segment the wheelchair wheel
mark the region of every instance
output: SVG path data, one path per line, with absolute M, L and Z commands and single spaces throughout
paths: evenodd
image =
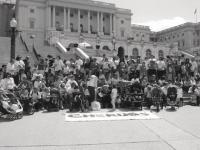
M 18 113 L 17 115 L 17 119 L 22 119 L 23 117 L 23 113 Z
M 35 109 L 32 107 L 30 107 L 27 111 L 28 116 L 29 115 L 33 115 L 35 113 Z

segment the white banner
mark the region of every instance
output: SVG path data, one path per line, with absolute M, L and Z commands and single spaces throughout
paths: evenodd
M 154 114 L 149 111 L 137 111 L 135 112 L 131 111 L 129 112 L 102 112 L 94 113 L 96 112 L 86 113 L 66 113 L 65 117 L 65 121 L 70 122 L 77 122 L 94 121 L 106 121 L 123 120 L 146 120 L 155 119 L 159 119 L 161 118 Z

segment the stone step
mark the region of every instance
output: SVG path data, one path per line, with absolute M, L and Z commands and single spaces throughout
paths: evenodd
M 0 65 L 7 64 L 10 60 L 10 51 L 11 45 L 10 47 L 11 39 L 8 37 L 0 37 L 0 55 L 1 53 L 0 58 Z

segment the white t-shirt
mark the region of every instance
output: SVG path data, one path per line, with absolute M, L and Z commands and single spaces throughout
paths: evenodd
M 13 78 L 4 78 L 6 79 L 2 79 L 0 82 L 0 87 L 5 90 L 10 90 L 14 88 L 16 86 Z
M 197 62 L 195 61 L 191 62 L 192 66 L 191 67 L 191 71 L 195 72 L 194 71 L 198 68 Z
M 79 60 L 76 60 L 75 65 L 76 65 L 79 70 L 82 65 L 83 65 L 83 61 L 81 59 L 77 59 Z
M 117 92 L 117 88 L 113 88 L 111 94 L 111 98 L 112 100 L 116 100 L 118 93 Z
M 64 65 L 62 60 L 55 60 L 54 64 L 55 68 L 55 71 L 59 71 L 62 70 L 62 69 Z
M 165 70 L 166 66 L 165 62 L 160 60 L 157 61 L 158 70 Z
M 98 79 L 96 76 L 92 75 L 90 80 L 87 82 L 87 86 L 96 87 L 97 87 Z

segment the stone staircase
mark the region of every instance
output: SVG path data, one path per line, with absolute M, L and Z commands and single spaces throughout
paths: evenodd
M 30 61 L 32 65 L 38 62 L 37 61 L 35 54 L 34 56 L 32 45 L 31 47 L 27 45 L 27 42 L 19 35 L 16 39 L 16 56 L 19 55 L 22 57 L 23 60 L 26 56 L 29 56 L 30 57 Z
M 10 47 L 11 39 L 8 37 L 0 37 L 0 68 L 1 66 L 1 65 L 6 64 L 10 61 L 10 49 L 11 45 Z
M 37 53 L 41 55 L 41 56 L 45 58 L 49 55 L 53 56 L 54 57 L 59 56 L 63 59 L 70 60 L 68 59 L 74 58 L 75 58 L 75 57 L 74 53 L 70 52 L 65 53 L 60 51 L 60 50 L 53 46 L 46 46 L 48 45 L 41 47 L 36 47 L 37 51 Z

